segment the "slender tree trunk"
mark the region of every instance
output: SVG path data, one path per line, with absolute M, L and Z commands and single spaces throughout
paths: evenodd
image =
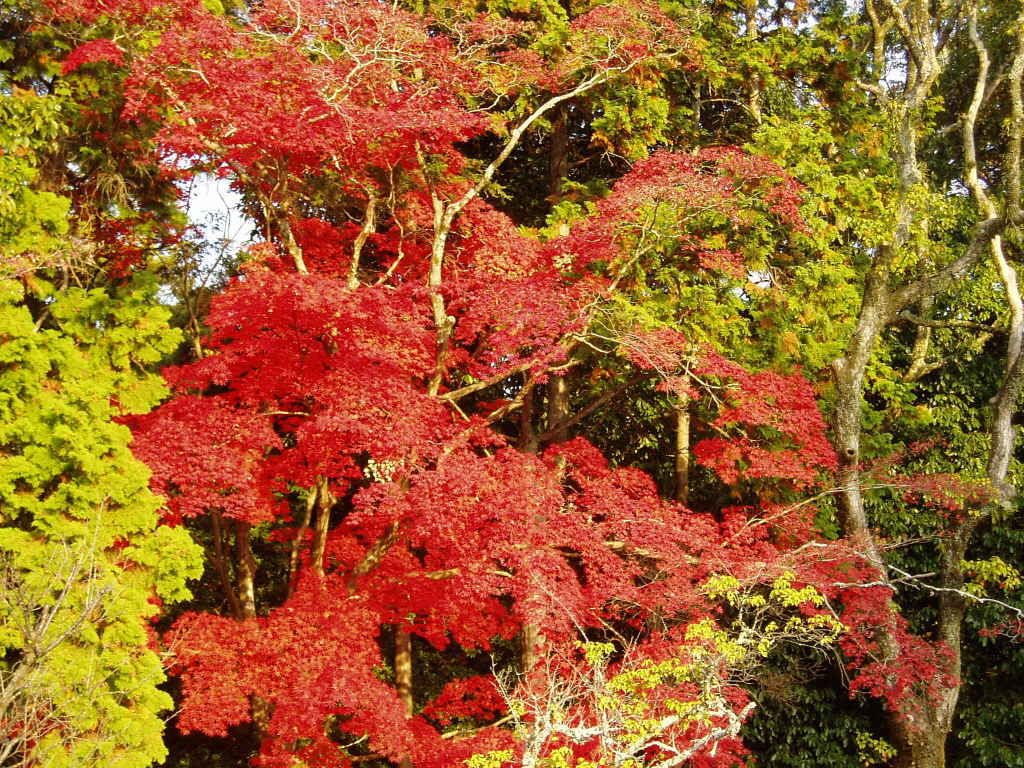
M 686 399 L 677 403 L 674 411 L 675 421 L 675 499 L 682 504 L 687 504 L 689 497 L 690 445 L 690 401 Z
M 236 573 L 241 606 L 241 618 L 245 620 L 254 619 L 256 615 L 255 586 L 256 563 L 251 550 L 251 525 L 237 520 L 235 526 L 237 569 Z M 250 705 L 252 720 L 261 738 L 267 732 L 273 708 L 271 702 L 253 693 L 250 697 Z
M 520 636 L 520 666 L 523 674 L 527 674 L 535 664 L 537 657 L 536 651 L 541 636 L 536 625 L 524 622 Z M 520 449 L 527 453 L 536 453 L 539 448 L 539 440 L 532 427 L 532 415 L 534 395 L 532 391 L 528 398 L 530 405 L 531 415 L 523 414 L 523 418 L 530 420 L 530 440 L 526 443 L 521 442 Z M 549 401 L 548 415 L 549 421 L 551 408 Z M 533 525 L 528 520 L 526 525 Z M 551 383 L 549 380 L 549 397 Z
M 549 199 L 554 206 L 562 195 L 564 180 L 568 173 L 569 161 L 568 112 L 570 107 L 567 102 L 557 106 L 553 112 L 549 166 Z M 568 378 L 570 374 L 567 372 L 561 376 L 555 375 L 550 376 L 547 385 L 547 406 L 545 439 L 556 444 L 568 440 L 568 428 L 564 425 L 570 417 L 570 390 Z M 528 674 L 536 663 L 543 638 L 537 626 L 527 622 L 523 627 L 521 636 L 520 661 L 523 674 Z
M 428 286 L 435 329 L 435 370 L 428 384 L 428 392 L 432 395 L 438 395 L 444 376 L 450 338 L 454 328 L 454 318 L 448 315 L 442 291 L 443 267 L 447 240 L 455 213 L 436 197 L 432 200 L 434 208 L 434 233 L 431 254 L 430 269 L 428 273 Z
M 243 616 L 242 607 L 234 585 L 231 579 L 225 551 L 224 536 L 221 511 L 213 510 L 211 514 L 212 535 L 214 548 L 214 565 L 226 597 L 228 601 L 232 615 L 237 620 L 241 620 Z
M 278 226 L 288 254 L 292 259 L 297 271 L 301 274 L 308 274 L 308 270 L 304 261 L 303 252 L 294 236 L 291 226 L 290 220 L 295 214 L 295 202 L 287 190 L 282 197 L 282 214 L 278 219 Z
M 329 532 L 331 511 L 334 501 L 333 497 L 328 487 L 327 478 L 319 477 L 315 489 L 317 515 L 311 555 L 311 569 L 322 579 L 324 575 L 324 565 L 327 537 Z
M 569 105 L 566 101 L 553 109 L 551 136 L 551 144 L 549 156 L 549 198 L 553 205 L 558 202 L 562 192 L 564 179 L 568 175 L 569 163 L 569 146 L 568 117 Z
M 568 123 L 569 101 L 558 105 L 553 111 L 550 149 L 549 156 L 549 200 L 555 205 L 562 196 L 564 182 L 569 169 L 569 144 Z M 564 423 L 570 416 L 570 392 L 568 379 L 569 373 L 560 376 L 556 375 L 550 376 L 547 386 L 548 405 L 547 414 L 547 425 L 551 442 L 565 442 L 568 438 L 568 429 L 561 427 L 551 431 L 556 426 Z
M 399 696 L 405 708 L 406 717 L 411 717 L 413 713 L 414 700 L 413 693 L 413 667 L 412 638 L 410 633 L 402 627 L 396 627 L 395 635 L 394 669 L 396 688 Z
M 693 118 L 696 131 L 699 134 L 701 130 L 702 110 L 702 95 L 700 83 L 698 82 L 695 87 L 692 107 L 694 116 Z
M 551 442 L 557 443 L 564 442 L 568 439 L 568 428 L 562 425 L 566 423 L 570 416 L 570 395 L 569 378 L 570 374 L 567 372 L 560 376 L 550 376 L 547 387 L 548 400 L 547 423 Z
M 250 535 L 251 527 L 249 523 L 236 521 L 235 526 L 237 569 L 236 573 L 241 610 L 241 618 L 248 619 L 256 617 L 255 585 L 256 563 L 252 553 Z
M 413 665 L 412 640 L 411 633 L 400 627 L 396 627 L 395 634 L 394 669 L 396 687 L 398 695 L 403 704 L 406 718 L 412 718 L 414 710 Z M 412 768 L 412 761 L 408 756 L 400 761 L 400 768 Z
M 362 250 L 370 236 L 376 231 L 376 214 L 377 198 L 373 191 L 369 190 L 363 225 L 353 244 L 352 256 L 347 284 L 350 291 L 359 287 L 359 272 Z
M 317 494 L 315 487 L 309 491 L 304 505 L 303 514 L 299 527 L 291 544 L 289 559 L 289 569 L 288 592 L 289 597 L 293 594 L 298 574 L 301 548 L 312 518 L 312 513 L 316 504 Z
M 519 437 L 516 444 L 519 451 L 526 453 L 534 454 L 538 451 L 539 445 L 538 436 L 533 424 L 536 395 L 536 391 L 532 390 L 525 394 L 519 416 Z
M 887 323 L 891 312 L 889 291 L 887 287 L 889 248 L 884 246 L 881 250 L 866 279 L 864 294 L 856 329 L 847 347 L 846 355 L 833 363 L 837 397 L 833 420 L 833 442 L 839 458 L 840 520 L 844 535 L 861 547 L 864 555 L 884 574 L 884 564 L 869 524 L 862 497 L 860 471 L 860 449 L 862 393 L 865 373 L 877 340 Z

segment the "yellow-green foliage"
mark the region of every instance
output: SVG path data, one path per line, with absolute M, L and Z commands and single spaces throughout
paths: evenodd
M 14 738 L 9 729 L 31 711 L 38 719 L 25 725 L 37 736 L 32 759 L 45 768 L 82 767 L 143 768 L 164 758 L 162 717 L 173 702 L 157 686 L 166 679 L 161 660 L 151 645 L 146 621 L 159 611 L 155 600 L 178 601 L 187 596 L 186 580 L 200 575 L 200 551 L 183 528 L 157 527 L 161 499 L 148 490 L 148 470 L 130 454 L 130 431 L 113 420 L 120 414 L 152 408 L 164 391 L 157 377 L 139 372 L 175 346 L 178 337 L 166 327 L 166 311 L 153 306 L 151 288 L 139 284 L 112 298 L 101 291 L 72 290 L 44 295 L 55 329 L 37 330 L 23 299 L 20 283 L 0 280 L 0 580 L 0 673 L 9 696 L 0 699 L 0 741 Z
M 579 642 L 587 670 L 571 683 L 560 678 L 552 688 L 553 694 L 547 701 L 532 692 L 520 697 L 508 695 L 517 735 L 540 768 L 592 768 L 613 763 L 621 768 L 644 768 L 647 746 L 657 744 L 660 753 L 670 749 L 684 760 L 698 749 L 681 735 L 695 733 L 705 749 L 716 740 L 737 732 L 745 713 L 736 712 L 728 691 L 751 674 L 780 643 L 824 647 L 834 642 L 844 626 L 828 612 L 808 612 L 807 608 L 822 609 L 827 605 L 824 596 L 812 586 L 796 584 L 796 574 L 784 570 L 768 583 L 746 584 L 728 573 L 711 576 L 702 587 L 706 595 L 729 609 L 725 613 L 733 618 L 726 626 L 709 617 L 686 625 L 676 652 L 667 658 L 644 658 L 606 642 Z M 569 746 L 545 742 L 558 732 L 575 741 L 596 740 L 600 746 L 592 761 L 574 758 Z M 499 768 L 514 759 L 508 750 L 475 756 L 466 762 L 469 768 Z M 609 666 L 619 652 L 625 655 L 616 666 Z M 880 743 L 864 747 L 882 749 Z
M 873 737 L 869 734 L 864 732 L 857 732 L 854 739 L 858 749 L 858 757 L 863 765 L 868 766 L 887 763 L 891 759 L 896 756 L 896 749 L 888 742 L 883 739 Z
M 0 264 L 17 264 L 25 253 L 44 253 L 57 246 L 57 238 L 67 231 L 68 200 L 52 192 L 33 188 L 38 172 L 36 152 L 60 134 L 60 99 L 38 96 L 32 91 L 13 87 L 9 93 L 0 93 Z
M 512 750 L 497 750 L 485 754 L 475 755 L 471 756 L 466 762 L 467 768 L 499 768 L 507 762 L 512 760 L 514 756 Z
M 992 588 L 1010 591 L 1018 589 L 1021 585 L 1021 575 L 1018 569 L 1010 565 L 997 555 L 983 560 L 965 560 L 961 562 L 961 566 L 965 573 L 971 578 L 965 585 L 967 590 L 973 594 L 983 596 Z

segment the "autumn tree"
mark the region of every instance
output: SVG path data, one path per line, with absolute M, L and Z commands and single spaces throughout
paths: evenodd
M 794 639 L 839 638 L 854 686 L 885 701 L 903 764 L 938 765 L 957 699 L 957 660 L 968 578 L 1013 574 L 966 551 L 985 517 L 1008 504 L 1017 336 L 1011 312 L 1010 356 L 993 421 L 988 483 L 972 483 L 965 465 L 939 475 L 896 471 L 929 463 L 902 444 L 927 432 L 923 411 L 954 327 L 977 330 L 947 289 L 968 274 L 980 285 L 998 275 L 1014 298 L 1010 227 L 1019 219 L 1020 51 L 1002 10 L 867 4 L 861 17 L 843 8 L 713 4 L 395 4 L 277 0 L 250 6 L 181 2 L 57 0 L 6 11 L 9 133 L 0 171 L 14 177 L 2 224 L 33 321 L 53 338 L 123 339 L 163 324 L 158 312 L 123 328 L 118 301 L 146 283 L 145 269 L 173 256 L 182 232 L 170 182 L 208 173 L 230 180 L 258 231 L 205 318 L 190 304 L 190 351 L 163 372 L 173 394 L 161 407 L 110 405 L 135 432 L 134 453 L 153 469 L 151 488 L 166 498 L 162 532 L 190 528 L 206 543 L 211 607 L 182 615 L 163 639 L 182 686 L 179 728 L 218 736 L 249 721 L 261 739 L 260 765 L 342 765 L 365 758 L 448 766 L 469 759 L 554 765 L 595 758 L 616 764 L 739 760 L 754 671 L 788 635 L 764 627 L 793 619 Z M 925 510 L 912 524 L 938 537 L 941 582 L 914 579 L 879 536 L 907 528 L 904 496 L 867 495 L 864 486 L 897 486 Z M 911 580 L 940 598 L 939 634 L 916 633 L 914 605 L 894 608 L 893 591 Z M 491 675 L 452 675 L 482 651 L 524 648 L 499 695 Z M 818 407 L 818 393 L 832 413 L 840 476 Z M 933 98 L 952 70 L 962 73 L 941 110 Z M 415 687 L 430 656 L 437 697 Z M 619 465 L 637 456 L 660 477 L 662 494 L 648 474 Z M 972 307 L 1003 306 L 979 287 Z M 956 134 L 959 161 L 937 160 Z M 825 492 L 839 487 L 838 519 Z M 65 306 L 93 319 L 75 326 Z
M 484 16 L 439 35 L 428 18 L 370 4 L 264 4 L 244 21 L 190 4 L 151 7 L 125 3 L 102 14 L 88 5 L 57 6 L 57 15 L 111 36 L 85 43 L 105 65 L 127 65 L 124 117 L 162 121 L 155 138 L 169 154 L 231 177 L 255 210 L 265 241 L 251 251 L 246 273 L 213 302 L 204 356 L 165 374 L 177 394 L 156 412 L 132 419 L 137 454 L 154 469 L 154 488 L 168 497 L 168 522 L 210 518 L 211 553 L 232 617 L 186 614 L 168 637 L 185 687 L 179 726 L 215 734 L 252 719 L 263 736 L 261 764 L 341 764 L 366 747 L 392 760 L 442 765 L 513 742 L 510 732 L 494 727 L 446 740 L 434 726 L 446 712 L 439 703 L 415 718 L 407 655 L 396 654 L 394 687 L 373 673 L 382 663 L 378 636 L 418 637 L 440 648 L 482 649 L 527 627 L 533 659 L 544 659 L 606 623 L 639 638 L 687 625 L 716 626 L 715 608 L 726 596 L 707 585 L 726 575 L 754 591 L 781 578 L 819 581 L 824 577 L 817 549 L 794 547 L 810 530 L 804 512 L 776 506 L 764 521 L 757 505 L 699 515 L 662 500 L 643 473 L 611 467 L 584 439 L 525 454 L 509 446 L 511 417 L 580 344 L 592 344 L 604 328 L 636 367 L 677 387 L 679 372 L 713 381 L 722 440 L 707 439 L 695 452 L 729 486 L 743 479 L 805 487 L 834 464 L 811 392 L 798 374 L 754 373 L 678 331 L 606 322 L 608 308 L 654 257 L 684 260 L 695 273 L 741 275 L 747 264 L 727 246 L 747 210 L 758 209 L 766 222 L 799 227 L 796 190 L 777 166 L 734 150 L 655 155 L 619 182 L 612 196 L 562 238 L 541 244 L 479 198 L 532 124 L 563 103 L 666 57 L 690 57 L 690 33 L 654 6 L 628 5 L 592 8 L 569 23 L 560 56 L 548 63 L 515 46 L 523 23 Z M 494 127 L 499 150 L 480 164 L 467 163 L 456 145 L 493 128 L 466 95 L 473 90 L 509 98 L 526 86 L 546 94 L 525 115 Z M 252 544 L 255 526 L 270 527 L 287 552 L 289 595 L 280 605 L 257 604 L 259 571 Z M 738 688 L 720 703 L 729 726 L 695 738 L 682 723 L 673 738 L 693 741 L 689 754 L 740 755 L 735 729 L 750 710 Z M 140 21 L 159 29 L 157 43 L 135 31 Z M 810 593 L 789 606 L 816 615 Z M 694 682 L 681 672 L 665 685 L 685 689 Z M 739 617 L 718 631 L 743 631 Z

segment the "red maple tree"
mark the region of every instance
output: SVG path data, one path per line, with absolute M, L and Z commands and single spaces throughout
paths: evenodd
M 622 289 L 650 234 L 641 211 L 671 208 L 675 250 L 694 272 L 742 277 L 748 269 L 740 250 L 711 244 L 694 211 L 713 212 L 725 236 L 743 230 L 751 206 L 785 227 L 799 228 L 799 190 L 774 164 L 733 149 L 655 154 L 632 169 L 590 216 L 546 244 L 524 233 L 479 195 L 527 129 L 554 106 L 661 56 L 689 56 L 686 31 L 652 4 L 601 6 L 575 20 L 555 67 L 517 46 L 517 23 L 482 18 L 447 24 L 371 1 L 270 0 L 252 8 L 243 24 L 188 1 L 53 2 L 55 13 L 95 29 L 97 36 L 67 57 L 65 72 L 98 60 L 127 67 L 124 119 L 159 123 L 158 142 L 168 163 L 227 175 L 259 214 L 265 241 L 251 249 L 244 270 L 212 304 L 204 357 L 164 372 L 176 396 L 156 411 L 133 421 L 136 453 L 153 468 L 153 487 L 166 496 L 168 525 L 210 517 L 214 560 L 233 615 L 186 614 L 167 636 L 184 689 L 178 727 L 222 736 L 235 724 L 255 719 L 263 740 L 259 765 L 347 766 L 358 744 L 392 761 L 449 767 L 475 753 L 523 746 L 499 724 L 505 705 L 485 678 L 454 679 L 414 717 L 407 680 L 384 681 L 383 638 L 414 635 L 438 649 L 476 651 L 524 633 L 528 659 L 572 659 L 579 638 L 613 630 L 633 639 L 640 658 L 657 663 L 689 644 L 685 628 L 705 621 L 729 629 L 728 607 L 706 585 L 724 573 L 751 591 L 784 576 L 838 598 L 836 559 L 822 556 L 807 509 L 786 508 L 765 492 L 757 504 L 697 512 L 661 498 L 652 479 L 640 470 L 614 467 L 584 438 L 522 452 L 509 437 L 509 417 L 584 341 L 598 309 Z M 713 381 L 722 394 L 712 427 L 720 436 L 697 443 L 693 454 L 728 486 L 751 479 L 803 490 L 836 466 L 810 386 L 799 373 L 755 372 L 671 333 L 636 331 L 620 345 L 635 367 L 662 375 L 668 388 Z M 730 682 L 714 724 L 679 726 L 702 764 L 728 764 L 743 752 L 732 726 L 750 712 L 743 690 Z M 268 526 L 290 557 L 286 599 L 257 606 L 252 526 Z M 477 106 L 482 96 L 515 97 L 542 92 L 527 117 L 502 126 Z M 502 149 L 482 168 L 468 164 L 459 144 L 494 130 Z M 480 725 L 457 738 L 442 738 L 443 727 L 459 718 Z M 855 630 L 870 613 L 870 592 L 847 613 Z M 692 681 L 680 680 L 652 697 L 693 696 Z M 236 584 L 231 581 L 225 525 L 234 529 Z M 572 746 L 580 758 L 596 745 L 595 736 Z M 851 659 L 871 648 L 850 640 Z M 853 555 L 840 562 L 852 584 Z

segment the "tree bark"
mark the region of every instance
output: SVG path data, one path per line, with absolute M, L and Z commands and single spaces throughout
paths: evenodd
M 569 158 L 568 111 L 570 107 L 569 102 L 563 102 L 553 109 L 550 150 L 549 155 L 549 199 L 554 206 L 561 198 L 564 180 L 568 173 Z M 569 388 L 567 378 L 569 374 L 549 376 L 547 387 L 548 405 L 547 414 L 547 426 L 550 442 L 560 443 L 568 440 L 568 429 L 562 425 L 568 420 L 570 411 Z
M 552 205 L 557 204 L 562 196 L 564 180 L 568 173 L 569 163 L 569 148 L 568 119 L 569 101 L 557 105 L 552 111 L 549 161 L 548 198 Z M 546 430 L 542 438 L 548 442 L 560 443 L 568 440 L 568 428 L 566 424 L 570 414 L 569 388 L 567 379 L 568 372 L 560 376 L 554 375 L 549 377 L 546 390 L 547 398 Z M 533 624 L 524 624 L 521 637 L 521 664 L 524 674 L 528 673 L 536 663 L 538 646 L 541 640 L 539 629 Z M 538 448 L 534 443 L 534 451 Z
M 564 442 L 568 439 L 568 428 L 567 423 L 570 417 L 570 391 L 568 378 L 571 375 L 567 372 L 560 376 L 554 375 L 549 378 L 547 387 L 548 401 L 547 418 L 548 430 L 545 435 L 549 442 L 559 443 Z
M 536 394 L 534 389 L 525 394 L 519 416 L 519 437 L 515 446 L 522 452 L 532 454 L 537 453 L 539 446 L 538 436 L 533 423 Z
M 353 243 L 353 247 L 347 286 L 349 290 L 354 290 L 359 287 L 359 272 L 362 250 L 369 237 L 376 231 L 376 208 L 378 200 L 373 190 L 368 190 L 368 199 L 362 228 Z
M 870 528 L 863 502 L 860 478 L 860 422 L 864 376 L 877 340 L 890 318 L 891 311 L 887 269 L 891 251 L 889 247 L 883 247 L 867 275 L 862 303 L 855 331 L 848 344 L 845 357 L 832 362 L 837 396 L 833 420 L 833 443 L 839 459 L 840 520 L 844 535 L 863 547 L 863 555 L 884 575 L 884 562 Z
M 539 631 L 535 624 L 525 624 L 521 633 L 520 664 L 524 675 L 528 674 L 534 666 L 538 658 L 538 651 L 541 645 L 542 639 Z
M 311 568 L 316 575 L 322 579 L 325 573 L 324 565 L 327 537 L 329 532 L 331 511 L 334 501 L 333 497 L 328 487 L 327 478 L 319 477 L 315 488 L 317 516 L 311 555 Z
M 282 208 L 281 215 L 277 217 L 277 225 L 287 251 L 292 259 L 297 271 L 301 274 L 308 274 L 308 269 L 304 261 L 303 252 L 294 236 L 291 226 L 290 220 L 294 213 L 294 201 L 286 190 L 282 196 Z M 264 206 L 271 210 L 269 203 Z
M 395 627 L 395 636 L 394 670 L 397 693 L 403 705 L 406 718 L 412 718 L 414 710 L 413 667 L 412 641 L 411 634 L 401 627 Z M 400 762 L 400 768 L 412 768 L 412 759 L 406 755 Z
M 569 163 L 569 146 L 568 117 L 569 103 L 563 102 L 554 108 L 551 123 L 551 143 L 549 155 L 549 199 L 553 205 L 558 203 L 562 193 L 564 179 L 568 175 Z
M 413 668 L 412 641 L 411 634 L 403 628 L 396 626 L 395 635 L 394 670 L 396 689 L 405 709 L 406 717 L 411 717 L 414 709 Z
M 241 618 L 246 619 L 255 618 L 257 614 L 256 610 L 255 589 L 255 578 L 257 567 L 252 553 L 250 536 L 251 524 L 241 521 L 236 521 L 235 526 L 237 566 L 236 578 L 238 586 L 239 599 L 241 606 Z
M 256 618 L 255 577 L 257 566 L 251 550 L 251 524 L 236 520 L 235 529 L 237 568 L 236 574 L 241 607 L 241 619 L 247 620 Z M 250 709 L 253 722 L 260 737 L 267 733 L 273 707 L 271 702 L 253 693 L 250 697 Z
M 293 594 L 298 574 L 301 547 L 312 519 L 312 513 L 316 505 L 317 493 L 315 487 L 308 492 L 303 511 L 303 516 L 290 548 L 289 563 L 288 596 Z
M 894 768 L 944 768 L 946 763 L 945 756 L 945 743 L 948 732 L 925 726 L 920 731 L 914 732 L 904 727 L 892 735 L 897 749 L 897 756 L 893 764 Z
M 911 353 L 911 361 L 903 378 L 905 382 L 911 383 L 916 381 L 930 371 L 927 360 L 933 329 L 925 325 L 917 325 L 915 332 L 915 338 Z M 934 297 L 929 296 L 924 298 L 920 301 L 917 309 L 919 317 L 927 317 L 934 302 Z
M 688 399 L 676 404 L 675 409 L 675 499 L 682 504 L 687 504 L 689 497 L 690 443 L 690 404 Z
M 213 510 L 211 514 L 212 536 L 214 548 L 214 565 L 229 605 L 233 617 L 237 620 L 243 619 L 242 607 L 235 588 L 230 577 L 229 569 L 224 544 L 224 536 L 221 511 Z

